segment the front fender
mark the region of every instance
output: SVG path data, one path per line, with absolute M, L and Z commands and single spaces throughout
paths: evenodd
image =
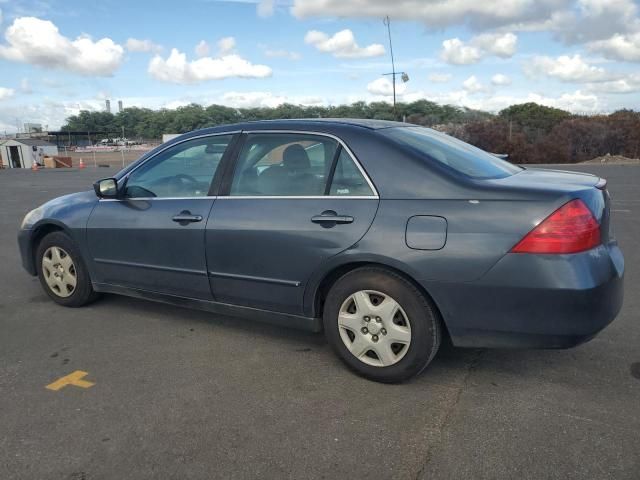
M 37 214 L 25 217 L 26 222 L 22 226 L 18 234 L 18 241 L 23 267 L 32 275 L 37 275 L 34 259 L 34 253 L 41 238 L 52 230 L 64 231 L 77 245 L 88 267 L 88 250 L 86 244 L 86 226 L 90 215 L 98 200 L 93 192 L 89 191 L 58 197 L 37 208 Z M 32 219 L 33 223 L 28 222 Z

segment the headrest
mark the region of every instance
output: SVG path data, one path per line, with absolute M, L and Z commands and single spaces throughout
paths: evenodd
M 283 153 L 283 165 L 287 168 L 293 170 L 304 170 L 310 168 L 310 161 L 307 153 L 303 147 L 299 144 L 292 144 L 285 149 Z

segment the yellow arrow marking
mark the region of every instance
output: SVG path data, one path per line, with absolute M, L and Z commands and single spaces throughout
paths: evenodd
M 82 388 L 87 388 L 92 387 L 96 383 L 84 380 L 83 381 L 83 377 L 87 376 L 89 372 L 79 371 L 75 371 L 70 374 L 63 377 L 44 387 L 50 390 L 57 391 L 68 385 L 73 385 Z

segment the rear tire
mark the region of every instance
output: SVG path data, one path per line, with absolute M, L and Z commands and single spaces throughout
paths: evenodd
M 55 302 L 66 307 L 78 307 L 83 306 L 97 299 L 98 295 L 93 289 L 87 269 L 77 247 L 71 238 L 65 233 L 57 231 L 47 234 L 40 242 L 36 251 L 36 266 L 40 282 L 47 295 Z
M 405 278 L 391 271 L 378 267 L 363 267 L 354 270 L 339 278 L 331 288 L 325 300 L 323 319 L 325 334 L 331 346 L 344 363 L 359 375 L 378 382 L 395 383 L 407 380 L 417 375 L 426 368 L 437 352 L 442 338 L 442 330 L 438 314 L 430 300 Z

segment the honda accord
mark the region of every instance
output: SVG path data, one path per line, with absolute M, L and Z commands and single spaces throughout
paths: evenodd
M 568 348 L 590 339 L 614 319 L 622 306 L 624 259 L 610 228 L 610 198 L 604 180 L 592 175 L 540 169 L 525 169 L 437 131 L 408 124 L 375 120 L 315 119 L 252 122 L 194 131 L 164 143 L 112 177 L 96 181 L 94 190 L 56 198 L 26 214 L 18 234 L 23 267 L 39 279 L 46 294 L 61 306 L 78 307 L 93 301 L 100 293 L 115 293 L 208 310 L 220 314 L 255 319 L 324 333 L 335 352 L 354 371 L 375 381 L 399 382 L 418 374 L 430 363 L 444 338 L 460 347 L 509 347 Z

